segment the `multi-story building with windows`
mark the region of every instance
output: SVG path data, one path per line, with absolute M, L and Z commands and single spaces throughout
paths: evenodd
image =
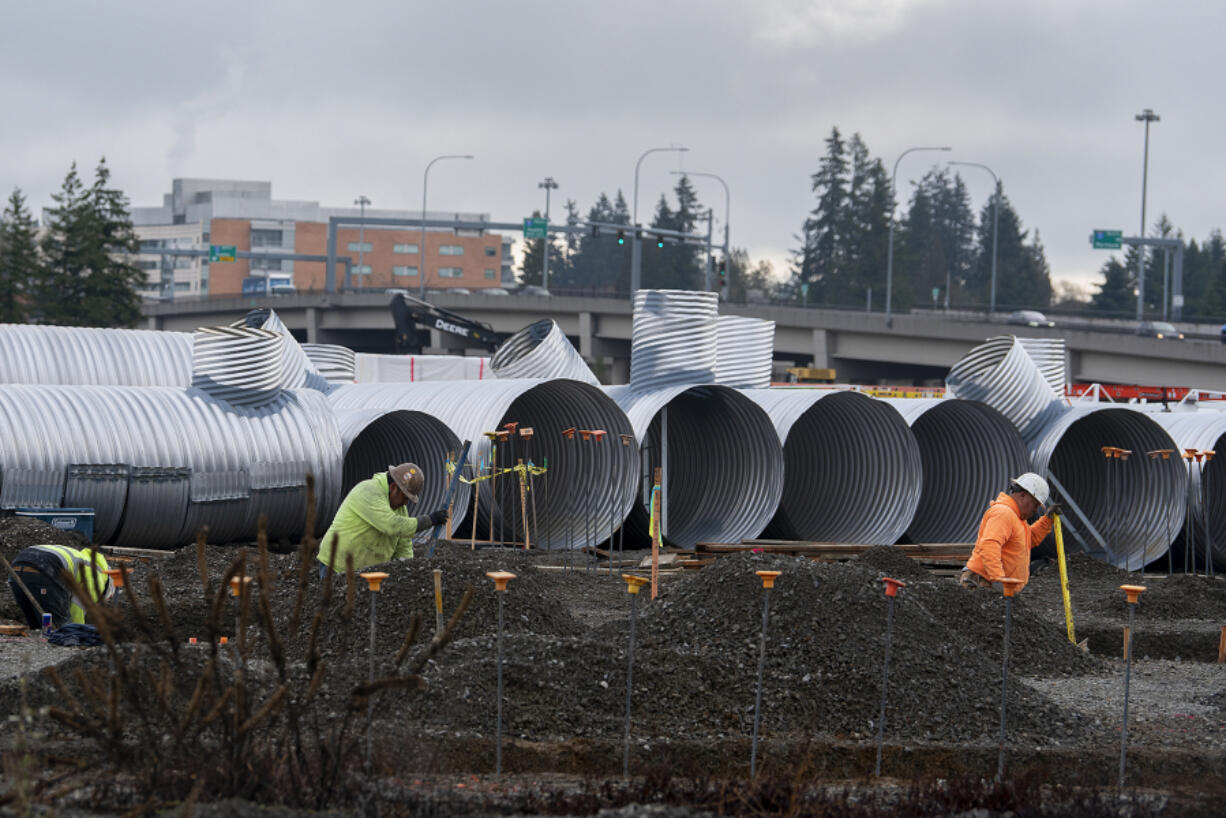
M 358 207 L 326 208 L 315 202 L 272 199 L 270 182 L 230 180 L 176 179 L 160 207 L 133 207 L 130 212 L 143 249 L 137 263 L 148 272 L 147 286 L 141 292 L 148 297 L 172 298 L 185 295 L 238 295 L 246 278 L 288 274 L 298 290 L 323 290 L 327 266 L 322 262 L 275 258 L 285 254 L 326 255 L 328 219 L 333 216 L 358 217 Z M 353 227 L 338 229 L 338 254 L 353 258 L 351 289 L 418 288 L 424 254 L 427 288 L 476 288 L 499 287 L 513 281 L 511 237 L 485 231 L 427 230 L 423 255 L 420 228 Z M 206 249 L 211 245 L 229 246 L 252 253 L 252 258 L 210 263 L 207 258 L 170 257 L 157 254 L 159 248 L 172 247 Z M 434 220 L 489 221 L 487 214 L 430 211 L 426 218 Z M 369 218 L 419 219 L 420 212 L 365 208 Z M 338 267 L 338 286 L 344 286 L 343 267 Z

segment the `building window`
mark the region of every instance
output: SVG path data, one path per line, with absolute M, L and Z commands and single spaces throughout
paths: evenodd
M 462 278 L 463 273 L 463 269 L 459 267 L 443 267 L 438 270 L 438 273 L 441 278 L 450 278 L 457 279 Z
M 463 246 L 457 245 L 442 245 L 439 249 L 439 255 L 446 256 L 460 256 L 464 254 L 464 250 Z
M 418 244 L 399 243 L 394 245 L 393 252 L 399 254 L 418 254 Z
M 281 230 L 259 229 L 253 228 L 251 231 L 251 248 L 272 247 L 281 248 L 283 240 L 283 234 Z
M 418 276 L 418 268 L 415 266 L 393 266 L 392 270 L 394 276 Z
M 348 242 L 348 252 L 372 252 L 372 244 L 369 242 Z
M 494 280 L 496 277 L 496 270 L 487 268 L 484 271 L 484 278 L 488 280 Z
M 497 248 L 488 246 L 484 247 L 484 253 L 486 257 L 496 257 L 497 253 Z
M 372 271 L 371 265 L 365 264 L 360 265 L 352 265 L 352 271 L 354 275 L 369 275 Z

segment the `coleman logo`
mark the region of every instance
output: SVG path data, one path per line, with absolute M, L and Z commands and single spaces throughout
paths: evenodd
M 434 327 L 437 329 L 442 330 L 467 337 L 470 334 L 468 329 L 445 321 L 442 319 L 436 319 Z
M 76 519 L 71 517 L 53 517 L 50 522 L 53 527 L 65 531 L 74 529 L 76 526 Z

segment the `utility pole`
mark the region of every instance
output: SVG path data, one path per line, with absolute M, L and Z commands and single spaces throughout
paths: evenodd
M 359 257 L 358 270 L 359 274 L 365 274 L 365 269 L 363 264 L 364 252 L 364 213 L 366 205 L 371 204 L 371 200 L 363 194 L 358 197 L 353 203 L 360 206 L 359 241 Z
M 642 232 L 637 217 L 637 201 L 639 182 L 639 173 L 643 159 L 651 153 L 667 151 L 684 152 L 688 151 L 688 147 L 672 145 L 674 146 L 648 149 L 641 154 L 636 162 L 634 178 L 634 189 L 632 207 L 632 221 L 633 237 L 631 267 L 631 290 L 630 297 L 633 302 L 634 293 L 641 287 L 642 239 Z
M 1160 121 L 1160 117 L 1151 109 L 1147 108 L 1133 118 L 1137 121 L 1145 122 L 1145 131 L 1143 169 L 1143 181 L 1141 211 L 1140 237 L 1144 240 L 1146 233 L 1146 209 L 1149 129 L 1150 123 Z M 1142 322 L 1144 315 L 1145 261 L 1145 246 L 1141 244 L 1138 248 L 1138 285 L 1137 320 Z
M 550 246 L 549 231 L 550 193 L 552 189 L 558 189 L 558 185 L 552 177 L 546 177 L 544 181 L 538 183 L 538 188 L 544 188 L 546 193 L 546 202 L 544 215 L 546 225 L 543 246 L 542 281 L 542 287 L 547 290 L 548 286 L 549 250 Z

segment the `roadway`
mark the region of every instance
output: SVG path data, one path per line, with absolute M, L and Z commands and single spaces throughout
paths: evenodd
M 892 329 L 886 327 L 882 313 L 761 305 L 721 304 L 721 312 L 776 321 L 775 359 L 781 364 L 836 368 L 839 379 L 846 382 L 931 384 L 942 380 L 949 367 L 975 345 L 992 336 L 1011 333 L 1037 337 L 1063 337 L 1066 342 L 1070 377 L 1073 381 L 1192 387 L 1226 392 L 1226 345 L 1218 342 L 1218 326 L 1179 325 L 1190 340 L 1172 341 L 1135 336 L 1132 322 L 1073 318 L 1050 330 L 1006 325 L 1004 315 L 922 311 L 895 315 Z M 146 304 L 143 308 L 147 328 L 182 331 L 229 323 L 255 307 L 272 307 L 301 341 L 341 344 L 363 352 L 391 352 L 393 332 L 388 293 L 317 293 L 270 296 L 217 298 Z M 496 296 L 474 295 L 440 294 L 430 297 L 436 305 L 488 324 L 498 332 L 511 333 L 542 317 L 555 320 L 606 382 L 627 382 L 632 318 L 631 304 L 625 298 L 558 296 Z M 453 336 L 432 329 L 430 351 L 477 355 L 479 350 L 463 350 Z

